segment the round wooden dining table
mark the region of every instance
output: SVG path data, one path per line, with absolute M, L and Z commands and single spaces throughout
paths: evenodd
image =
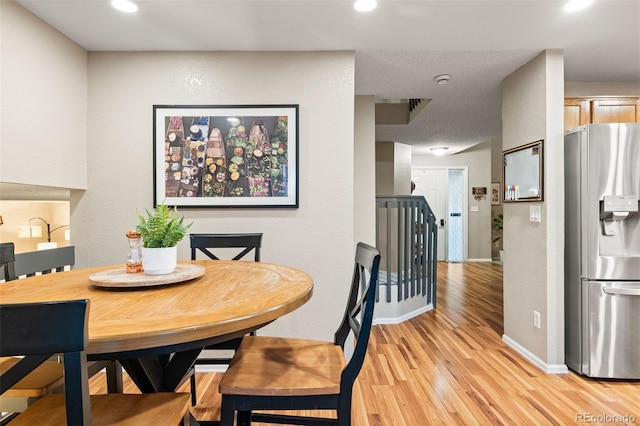
M 90 278 L 112 271 L 125 268 L 125 264 L 74 270 L 7 282 L 0 285 L 0 304 L 23 303 L 81 299 L 88 299 L 90 303 L 88 330 L 89 338 L 86 352 L 89 360 L 119 360 L 142 392 L 174 391 L 192 366 L 204 346 L 238 337 L 255 330 L 300 307 L 311 298 L 313 287 L 312 279 L 307 273 L 291 267 L 260 262 L 213 260 L 180 261 L 178 265 L 204 267 L 204 273 L 196 278 L 169 284 L 133 287 L 108 287 L 95 285 Z

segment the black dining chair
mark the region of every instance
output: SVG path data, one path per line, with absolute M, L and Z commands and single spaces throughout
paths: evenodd
M 23 358 L 11 368 L 0 375 L 0 394 L 6 392 L 54 354 L 61 353 L 63 357 L 64 373 L 64 394 L 46 395 L 36 401 L 11 422 L 11 426 L 32 425 L 148 425 L 152 424 L 187 425 L 191 419 L 189 412 L 189 393 L 115 394 L 89 395 L 86 349 L 88 341 L 89 300 L 68 301 L 15 304 L 0 304 L 0 356 L 22 356 Z
M 358 243 L 355 255 L 355 263 L 346 310 L 332 342 L 302 339 L 256 336 L 244 337 L 219 385 L 222 401 L 220 426 L 231 426 L 234 422 L 234 415 L 237 411 L 237 424 L 244 426 L 256 422 L 307 425 L 334 425 L 345 426 L 351 424 L 351 406 L 353 385 L 362 367 L 366 354 L 372 323 L 380 257 L 379 250 L 364 243 Z M 333 419 L 276 414 L 256 413 L 253 410 L 316 410 L 336 410 L 337 418 Z M 347 363 L 345 359 L 344 346 L 347 338 L 352 332 L 356 339 L 354 351 Z
M 21 412 L 40 397 L 58 390 L 63 385 L 63 365 L 55 360 L 47 360 L 23 379 L 0 396 L 0 411 L 6 414 L 0 416 L 0 424 L 4 424 Z M 8 282 L 17 279 L 14 262 L 16 257 L 13 242 L 0 243 L 0 266 L 3 272 L 3 279 Z M 10 356 L 1 356 L 0 361 L 0 374 L 5 372 L 16 364 L 21 358 Z
M 208 259 L 217 260 L 225 259 L 232 260 L 244 260 L 252 258 L 254 262 L 259 262 L 260 258 L 262 239 L 262 233 L 231 233 L 197 234 L 190 234 L 191 261 L 198 259 L 198 253 L 205 255 Z M 243 338 L 237 338 L 227 341 L 205 347 L 204 350 L 221 352 L 235 351 Z M 196 361 L 196 365 L 228 365 L 231 359 L 229 356 L 220 356 L 216 357 L 208 356 L 201 356 Z M 191 382 L 192 406 L 197 404 L 195 371 L 192 371 L 190 378 Z M 253 331 L 250 335 L 256 335 Z

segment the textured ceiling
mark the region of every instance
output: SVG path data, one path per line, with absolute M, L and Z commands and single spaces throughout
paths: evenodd
M 88 50 L 120 50 L 133 51 L 156 50 L 354 50 L 356 54 L 356 94 L 373 95 L 382 98 L 432 98 L 431 102 L 414 121 L 404 126 L 392 125 L 376 126 L 376 139 L 410 144 L 420 152 L 431 146 L 447 144 L 453 153 L 483 141 L 501 132 L 501 80 L 545 49 L 563 49 L 565 53 L 565 81 L 640 82 L 640 0 L 597 0 L 589 9 L 573 14 L 562 12 L 563 1 L 549 0 L 470 1 L 380 0 L 378 9 L 366 14 L 355 12 L 349 0 L 251 0 L 139 0 L 140 10 L 136 15 L 124 15 L 112 9 L 106 0 L 17 0 L 26 8 Z M 451 82 L 444 86 L 436 85 L 432 77 L 443 73 L 452 74 Z

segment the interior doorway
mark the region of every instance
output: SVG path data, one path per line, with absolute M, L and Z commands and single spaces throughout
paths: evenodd
M 464 200 L 463 196 L 464 190 L 464 178 L 462 169 L 448 169 L 448 204 L 447 208 L 449 225 L 447 228 L 447 261 L 452 262 L 461 262 L 465 260 L 464 243 L 464 220 L 466 216 L 463 214 L 464 210 Z
M 468 189 L 466 168 L 442 167 L 444 168 L 412 168 L 411 177 L 416 186 L 412 195 L 419 195 L 424 196 L 436 217 L 438 225 L 438 244 L 437 261 L 461 262 L 467 259 L 467 233 L 468 219 L 466 214 Z

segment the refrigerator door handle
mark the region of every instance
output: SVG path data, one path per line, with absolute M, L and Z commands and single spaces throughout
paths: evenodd
M 603 292 L 607 294 L 614 295 L 640 296 L 640 288 L 630 288 L 608 287 L 603 287 Z

